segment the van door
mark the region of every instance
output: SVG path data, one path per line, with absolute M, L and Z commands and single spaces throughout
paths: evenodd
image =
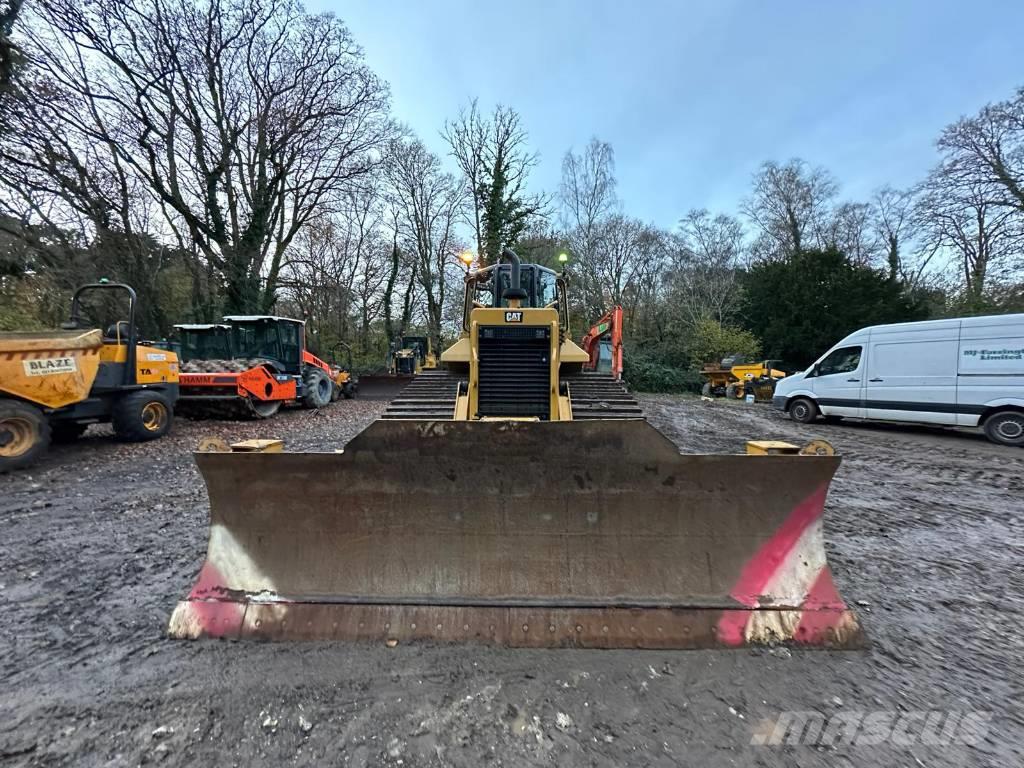
M 948 327 L 877 335 L 872 333 L 864 404 L 866 418 L 951 425 L 956 425 L 956 379 L 959 328 L 954 325 Z
M 863 373 L 866 367 L 863 345 L 850 345 L 834 349 L 810 370 L 805 378 L 810 384 L 820 411 L 825 415 L 834 415 L 858 418 L 863 416 L 863 409 L 861 404 Z
M 957 392 L 958 422 L 961 426 L 977 426 L 980 418 L 989 405 L 1004 405 L 1024 407 L 1024 314 L 1002 316 L 967 318 L 962 321 L 961 328 Z

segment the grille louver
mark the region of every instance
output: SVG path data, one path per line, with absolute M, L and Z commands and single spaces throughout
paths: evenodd
M 479 331 L 479 371 L 478 416 L 510 416 L 537 417 L 548 421 L 550 413 L 550 331 L 548 327 L 526 326 L 482 326 Z

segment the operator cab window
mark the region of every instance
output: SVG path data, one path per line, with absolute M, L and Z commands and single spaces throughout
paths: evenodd
M 280 325 L 282 356 L 282 362 L 292 365 L 297 365 L 299 362 L 301 345 L 299 336 L 300 328 L 298 323 L 286 322 L 282 322 Z
M 407 337 L 403 337 L 402 344 L 403 348 L 410 349 L 419 360 L 425 360 L 427 343 L 426 337 Z
M 538 287 L 540 295 L 539 307 L 544 307 L 557 301 L 558 297 L 556 274 L 542 269 L 538 270 Z
M 531 307 L 536 306 L 533 300 L 535 295 L 533 282 L 534 278 L 534 268 L 531 266 L 523 266 L 520 270 L 520 286 L 527 294 L 527 298 L 522 301 L 521 306 L 526 307 Z M 508 301 L 504 296 L 505 291 L 509 288 L 511 271 L 510 267 L 504 265 L 498 269 L 499 290 L 498 293 L 500 300 L 497 306 L 502 307 L 508 307 Z
M 851 346 L 834 350 L 821 361 L 817 367 L 816 376 L 823 376 L 854 372 L 859 368 L 862 350 L 862 346 Z
M 532 265 L 523 265 L 520 270 L 520 286 L 527 294 L 527 298 L 521 302 L 523 307 L 542 308 L 558 299 L 557 280 L 555 272 Z M 509 287 L 511 268 L 503 264 L 498 270 L 499 297 L 500 301 L 493 306 L 508 307 L 508 301 L 503 298 L 504 291 Z
M 494 297 L 493 290 L 490 283 L 485 284 L 477 283 L 475 288 L 474 301 L 478 304 L 484 307 L 492 307 L 494 304 Z
M 277 361 L 283 361 L 283 358 L 277 324 L 261 321 L 251 322 L 235 326 L 236 348 L 240 356 L 245 357 L 270 359 Z

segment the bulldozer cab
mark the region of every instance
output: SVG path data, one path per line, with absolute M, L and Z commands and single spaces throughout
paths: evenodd
M 303 369 L 304 333 L 304 321 L 274 316 L 240 316 L 224 316 L 224 321 L 230 325 L 232 357 L 241 358 L 255 358 L 267 360 L 281 373 L 301 375 Z
M 565 280 L 552 270 L 537 264 L 521 264 L 515 254 L 506 250 L 501 263 L 467 274 L 462 335 L 458 342 L 443 353 L 441 360 L 451 370 L 467 377 L 466 386 L 460 390 L 456 418 L 471 420 L 506 418 L 545 421 L 567 421 L 572 419 L 569 385 L 564 379 L 566 375 L 579 372 L 590 357 L 567 337 L 568 321 Z
M 401 335 L 394 343 L 390 356 L 389 368 L 392 375 L 405 376 L 411 376 L 419 373 L 423 370 L 436 368 L 437 361 L 428 336 L 414 335 Z
M 502 263 L 480 270 L 467 276 L 466 310 L 464 314 L 464 330 L 468 330 L 469 315 L 473 308 L 495 308 L 508 307 L 511 300 L 506 295 L 512 284 L 512 265 Z M 537 264 L 521 264 L 519 268 L 518 287 L 525 295 L 517 301 L 519 306 L 529 308 L 557 307 L 564 304 L 565 284 L 559 274 L 550 269 Z
M 430 342 L 426 336 L 403 336 L 401 340 L 401 350 L 409 350 L 421 363 L 425 361 Z

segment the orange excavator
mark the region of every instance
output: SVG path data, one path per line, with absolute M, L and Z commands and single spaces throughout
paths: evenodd
M 590 358 L 588 363 L 584 364 L 584 369 L 610 373 L 615 380 L 621 380 L 623 369 L 623 343 L 622 338 L 623 310 L 620 305 L 615 305 L 594 324 L 583 338 L 581 345 Z

